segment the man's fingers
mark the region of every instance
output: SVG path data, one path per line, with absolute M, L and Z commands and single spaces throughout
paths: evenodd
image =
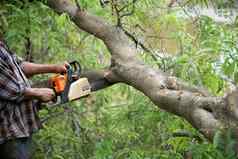
M 65 68 L 66 70 L 69 66 L 70 68 L 70 65 L 66 60 L 64 63 Z
M 68 61 L 64 61 L 64 64 L 68 66 L 70 65 Z

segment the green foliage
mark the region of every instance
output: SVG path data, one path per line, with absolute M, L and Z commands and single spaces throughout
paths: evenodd
M 83 100 L 67 104 L 58 108 L 46 110 L 40 112 L 42 119 L 47 118 L 44 128 L 34 136 L 35 154 L 35 159 L 138 159 L 181 159 L 188 154 L 192 154 L 194 159 L 234 159 L 234 152 L 231 148 L 234 142 L 230 134 L 224 135 L 218 130 L 212 145 L 184 120 L 161 110 L 139 92 L 128 86 L 122 85 L 117 85 L 102 91 L 98 92 Z M 179 9 L 172 10 L 164 9 L 169 2 L 165 0 L 146 0 L 135 3 L 135 11 L 133 15 L 123 18 L 123 27 L 134 33 L 134 35 L 155 53 L 171 53 L 168 57 L 154 60 L 149 53 L 141 51 L 141 58 L 148 64 L 156 68 L 158 67 L 193 84 L 208 88 L 213 94 L 223 95 L 227 83 L 220 78 L 223 74 L 238 83 L 237 26 L 231 26 L 215 23 L 212 18 L 202 17 L 195 22 L 178 15 Z M 13 0 L 0 2 L 0 16 L 6 39 L 11 48 L 21 56 L 25 58 L 27 50 L 27 38 L 31 43 L 31 52 L 34 62 L 41 63 L 61 63 L 65 61 L 78 60 L 82 65 L 84 69 L 93 68 L 102 68 L 110 64 L 110 54 L 101 41 L 98 40 L 77 28 L 66 14 L 59 16 L 39 1 L 30 2 Z M 83 7 L 93 13 L 103 17 L 115 24 L 116 18 L 109 4 L 103 9 L 97 0 L 88 1 L 84 0 L 77 0 Z M 174 137 L 173 133 L 182 130 L 191 132 L 192 136 L 199 136 L 202 141 L 198 141 L 193 137 Z M 48 76 L 39 76 L 33 79 L 38 81 L 48 78 Z M 131 1 L 120 1 L 121 6 Z M 208 2 L 201 1 L 204 5 Z M 55 116 L 48 119 L 51 115 Z

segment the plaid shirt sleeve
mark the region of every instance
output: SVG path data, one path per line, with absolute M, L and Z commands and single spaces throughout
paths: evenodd
M 13 56 L 19 66 L 20 66 L 23 61 L 23 59 L 15 54 Z
M 24 92 L 26 88 L 24 83 L 19 81 L 16 76 L 16 75 L 12 69 L 11 70 L 8 63 L 9 59 L 9 57 L 5 57 L 3 53 L 1 51 L 4 48 L 0 48 L 0 95 L 0 99 L 12 101 L 19 103 L 24 99 Z

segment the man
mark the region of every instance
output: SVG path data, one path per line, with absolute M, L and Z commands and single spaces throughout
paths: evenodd
M 39 119 L 37 115 L 37 105 L 32 101 L 37 100 L 43 102 L 47 102 L 52 100 L 55 96 L 54 90 L 47 88 L 31 88 L 31 87 L 26 77 L 30 77 L 37 74 L 48 73 L 63 73 L 67 71 L 64 65 L 48 65 L 36 64 L 22 61 L 14 54 L 7 47 L 0 38 L 0 159 L 30 159 L 30 153 L 31 137 L 32 133 L 38 130 L 41 126 Z

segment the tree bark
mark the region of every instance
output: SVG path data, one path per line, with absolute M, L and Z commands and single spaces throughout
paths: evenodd
M 137 50 L 133 44 L 121 28 L 109 24 L 104 20 L 99 17 L 92 15 L 85 11 L 81 10 L 77 5 L 70 1 L 66 0 L 48 0 L 47 5 L 59 14 L 66 13 L 70 16 L 72 21 L 81 29 L 89 33 L 102 40 L 111 54 L 111 65 L 108 69 L 108 73 L 104 73 L 103 78 L 101 78 L 112 84 L 114 83 L 121 82 L 129 85 L 142 92 L 145 96 L 149 97 L 152 102 L 159 107 L 169 112 L 179 116 L 187 120 L 194 127 L 210 140 L 212 140 L 215 134 L 218 129 L 225 129 L 223 130 L 231 129 L 235 138 L 237 138 L 238 130 L 237 131 L 238 109 L 237 110 L 238 96 L 236 91 L 224 97 L 216 97 L 210 94 L 205 90 L 188 84 L 159 70 L 150 67 L 143 63 L 141 59 L 137 56 Z

